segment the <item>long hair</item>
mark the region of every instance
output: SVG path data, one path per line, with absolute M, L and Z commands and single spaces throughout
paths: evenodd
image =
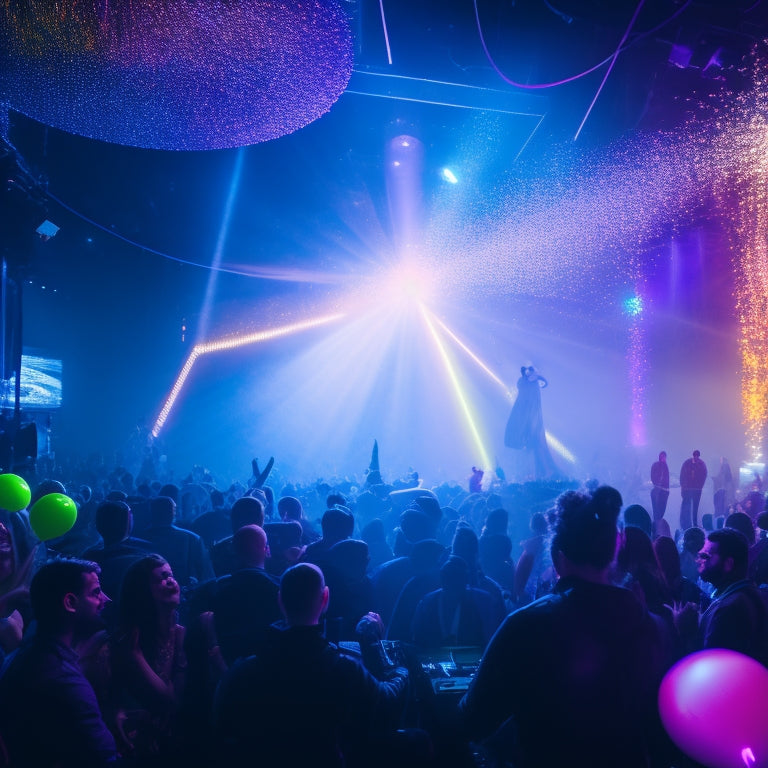
M 120 624 L 121 634 L 127 635 L 138 629 L 142 650 L 147 658 L 154 658 L 156 650 L 159 627 L 157 607 L 152 595 L 152 573 L 156 568 L 167 565 L 167 561 L 158 554 L 151 554 L 133 563 L 126 571 L 122 586 L 120 600 Z

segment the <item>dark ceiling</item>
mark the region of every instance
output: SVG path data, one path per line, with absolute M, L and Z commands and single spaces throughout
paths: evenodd
M 370 176 L 380 172 L 386 141 L 399 134 L 413 134 L 427 145 L 436 164 L 450 155 L 475 113 L 497 115 L 509 150 L 497 160 L 502 165 L 537 155 L 557 143 L 572 143 L 576 133 L 584 146 L 601 145 L 629 132 L 675 128 L 687 114 L 723 88 L 736 89 L 742 84 L 744 58 L 757 41 L 768 37 L 768 5 L 760 0 L 639 0 L 505 0 L 438 0 L 416 3 L 405 0 L 346 0 L 355 42 L 355 70 L 347 92 L 324 118 L 290 136 L 250 148 L 246 157 L 242 197 L 251 189 L 260 203 L 232 220 L 253 242 L 249 258 L 291 257 L 293 233 L 300 228 L 334 227 L 323 204 L 332 190 L 349 190 L 362 181 L 375 207 L 381 207 L 386 193 Z M 109 145 L 64 134 L 11 111 L 8 138 L 19 150 L 6 156 L 4 170 L 12 180 L 6 200 L 6 230 L 18 231 L 19 208 L 29 209 L 27 194 L 44 204 L 46 189 L 87 219 L 148 248 L 206 263 L 233 167 L 233 152 L 163 153 Z M 611 59 L 625 35 L 626 39 L 607 77 Z M 267 200 L 263 194 L 265 176 L 271 180 Z
M 463 154 L 482 154 L 483 172 L 475 181 L 477 195 L 488 196 L 523 163 L 573 143 L 582 123 L 577 145 L 596 149 L 636 131 L 672 130 L 715 94 L 739 88 L 745 82 L 744 59 L 758 40 L 768 37 L 768 3 L 757 0 L 640 0 L 505 0 L 429 0 L 346 0 L 355 44 L 355 67 L 349 87 L 327 115 L 293 134 L 240 151 L 168 152 L 113 145 L 50 129 L 11 110 L 2 169 L 8 180 L 0 224 L 5 258 L 27 278 L 56 286 L 78 303 L 118 274 L 127 296 L 154 284 L 174 318 L 196 318 L 208 271 L 175 263 L 173 259 L 208 266 L 217 248 L 224 268 L 246 273 L 259 266 L 345 271 L 363 269 L 394 246 L 384 166 L 388 141 L 403 133 L 417 137 L 424 145 L 424 198 L 428 203 L 438 191 L 437 169 Z M 243 297 L 266 297 L 289 289 L 285 285 L 224 274 L 218 288 L 220 306 Z M 54 240 L 43 244 L 33 233 L 43 215 L 63 228 Z M 243 168 L 223 241 L 222 223 L 239 157 Z M 626 39 L 608 75 L 610 60 L 626 33 Z
M 582 77 L 577 76 L 612 56 L 626 34 L 626 39 L 602 93 L 585 136 L 603 140 L 627 129 L 667 127 L 681 116 L 675 104 L 690 95 L 706 96 L 723 83 L 738 85 L 743 59 L 756 42 L 768 38 L 768 7 L 760 0 L 706 0 L 694 3 L 675 0 L 529 0 L 500 2 L 485 0 L 419 3 L 370 0 L 357 3 L 358 31 L 358 67 L 466 84 L 503 89 L 519 84 L 525 93 L 548 97 L 551 117 L 544 129 L 552 136 L 572 137 L 606 73 L 607 64 Z M 381 12 L 382 7 L 389 35 L 392 65 L 388 66 Z M 572 80 L 556 87 L 531 89 L 536 85 Z

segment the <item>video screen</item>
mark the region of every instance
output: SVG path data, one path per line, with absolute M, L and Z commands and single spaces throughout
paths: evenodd
M 22 354 L 20 378 L 20 409 L 25 410 L 48 410 L 60 408 L 62 403 L 62 361 L 36 353 Z M 3 408 L 12 408 L 14 404 L 15 376 L 6 382 L 2 382 L 3 388 L 1 399 Z

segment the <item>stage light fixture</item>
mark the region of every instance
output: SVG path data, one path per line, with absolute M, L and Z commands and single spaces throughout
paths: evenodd
M 643 298 L 639 295 L 634 295 L 626 298 L 623 302 L 623 309 L 625 314 L 631 317 L 635 317 L 643 313 L 644 305 Z
M 452 184 L 458 184 L 458 179 L 452 171 L 448 168 L 442 168 L 441 175 L 444 180 Z
M 60 228 L 55 224 L 49 220 L 45 219 L 36 229 L 36 233 L 40 236 L 43 241 L 47 241 L 54 237 L 58 232 Z

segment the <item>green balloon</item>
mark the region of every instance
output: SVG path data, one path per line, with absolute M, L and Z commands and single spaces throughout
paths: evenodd
M 7 473 L 5 474 L 0 474 L 0 508 L 13 512 L 16 512 L 26 508 L 30 502 L 31 496 L 30 488 L 25 480 L 21 477 L 14 474 Z
M 30 524 L 34 532 L 41 541 L 46 541 L 63 535 L 73 527 L 77 517 L 77 508 L 75 502 L 66 495 L 59 493 L 51 493 L 40 498 L 32 507 L 29 514 Z

